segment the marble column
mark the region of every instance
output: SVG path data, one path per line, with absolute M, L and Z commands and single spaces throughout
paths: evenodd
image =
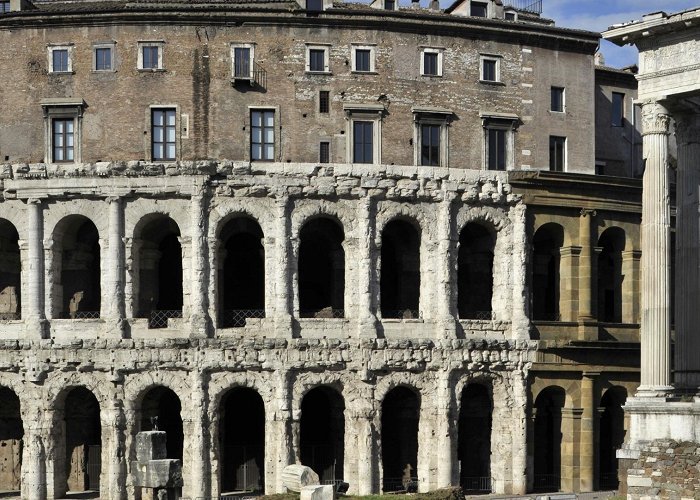
M 211 323 L 209 319 L 207 303 L 208 295 L 209 276 L 207 270 L 207 219 L 207 202 L 203 186 L 197 185 L 192 195 L 190 212 L 191 218 L 191 259 L 190 282 L 191 286 L 190 295 L 190 314 L 191 336 L 197 338 L 205 338 L 209 336 Z
M 357 291 L 358 313 L 358 337 L 375 338 L 376 334 L 377 319 L 373 309 L 373 296 L 374 288 L 373 284 L 375 277 L 372 255 L 375 230 L 375 219 L 372 215 L 373 207 L 373 201 L 371 197 L 367 196 L 358 200 L 357 213 L 358 235 L 358 264 L 357 268 L 358 284 Z
M 676 221 L 675 342 L 674 358 L 675 364 L 675 384 L 676 388 L 696 391 L 700 386 L 700 336 L 696 331 L 700 321 L 700 271 L 699 267 L 700 251 L 699 205 L 700 171 L 700 116 L 696 113 L 675 115 L 676 135 L 678 150 L 678 161 L 676 191 Z
M 589 492 L 594 491 L 595 463 L 595 414 L 597 406 L 595 399 L 595 381 L 598 373 L 584 372 L 581 382 L 581 404 L 582 410 L 580 432 L 579 460 L 580 466 L 580 492 Z
M 29 199 L 27 203 L 28 227 L 28 260 L 27 265 L 28 269 L 27 280 L 27 311 L 26 324 L 30 331 L 44 338 L 45 310 L 45 269 L 43 233 L 43 207 L 40 199 Z
M 671 390 L 670 367 L 670 216 L 668 166 L 668 143 L 670 118 L 666 109 L 658 103 L 647 102 L 642 107 L 643 156 L 645 160 L 645 170 L 643 180 L 643 188 L 641 238 L 642 249 L 641 266 L 642 282 L 641 333 L 641 382 L 637 395 L 642 396 L 663 396 Z
M 276 217 L 277 221 L 276 248 L 277 257 L 275 273 L 275 293 L 276 297 L 275 312 L 275 323 L 276 337 L 292 337 L 291 312 L 291 266 L 289 260 L 291 250 L 290 239 L 290 219 L 289 214 L 290 200 L 288 196 L 284 196 L 276 200 Z
M 580 214 L 579 223 L 579 234 L 580 250 L 578 266 L 578 308 L 579 340 L 597 340 L 597 327 L 594 323 L 593 309 L 593 290 L 595 285 L 596 277 L 593 272 L 595 267 L 593 260 L 592 236 L 593 226 L 596 214 L 594 210 L 586 209 L 582 209 Z
M 124 215 L 122 199 L 118 197 L 111 197 L 107 199 L 109 206 L 108 267 L 103 274 L 105 278 L 102 288 L 102 316 L 114 330 L 114 334 L 121 337 L 124 332 L 125 305 L 124 300 L 124 242 L 123 238 L 124 228 Z

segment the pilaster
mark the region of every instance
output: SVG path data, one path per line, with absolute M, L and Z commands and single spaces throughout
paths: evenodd
M 595 490 L 594 480 L 595 476 L 595 444 L 596 424 L 595 384 L 598 373 L 584 372 L 581 382 L 581 404 L 582 410 L 580 432 L 580 445 L 579 452 L 580 462 L 579 466 L 580 470 L 580 492 L 590 492 Z
M 183 423 L 185 427 L 185 447 L 184 460 L 189 456 L 189 464 L 183 463 L 184 472 L 190 473 L 184 478 L 184 496 L 192 498 L 200 497 L 208 497 L 211 483 L 209 475 L 209 440 L 207 412 L 207 393 L 206 386 L 208 373 L 196 370 L 190 374 L 191 392 L 188 415 Z
M 102 287 L 102 309 L 101 316 L 107 321 L 109 329 L 113 330 L 113 335 L 121 338 L 124 334 L 125 303 L 124 298 L 124 214 L 122 198 L 117 197 L 111 197 L 106 200 L 109 206 L 109 221 L 108 254 L 107 262 L 109 267 L 103 274 L 105 278 Z
M 358 234 L 358 245 L 357 249 L 359 262 L 357 267 L 358 279 L 358 337 L 375 338 L 377 335 L 377 321 L 373 297 L 375 275 L 372 256 L 374 250 L 373 246 L 375 230 L 375 218 L 373 217 L 374 203 L 371 197 L 367 196 L 358 200 L 357 212 Z
M 446 191 L 444 197 L 439 207 L 438 218 L 438 240 L 437 263 L 436 283 L 437 295 L 437 337 L 448 339 L 455 338 L 457 330 L 456 320 L 457 316 L 456 304 L 453 300 L 455 287 L 453 267 L 453 262 L 457 254 L 453 234 L 453 194 Z
M 42 338 L 46 337 L 45 318 L 45 273 L 43 208 L 41 200 L 37 199 L 29 199 L 27 203 L 28 225 L 28 260 L 27 265 L 28 269 L 27 296 L 27 309 L 26 324 L 30 337 L 36 336 Z
M 205 338 L 209 336 L 211 329 L 211 321 L 208 314 L 208 293 L 209 277 L 207 267 L 208 259 L 207 254 L 208 250 L 207 245 L 207 202 L 204 187 L 198 184 L 191 198 L 191 257 L 190 284 L 191 288 L 190 295 L 190 314 L 191 336 L 195 338 Z
M 275 272 L 275 294 L 276 298 L 275 309 L 275 328 L 277 337 L 292 337 L 291 312 L 291 268 L 289 260 L 290 252 L 290 219 L 289 215 L 290 205 L 290 198 L 286 195 L 276 199 L 276 218 L 277 222 L 275 247 L 277 256 Z
M 593 291 L 596 287 L 596 277 L 591 234 L 596 215 L 595 210 L 581 209 L 579 223 L 579 235 L 580 249 L 578 269 L 578 310 L 579 340 L 597 340 L 597 326 L 594 316 Z
M 454 466 L 456 453 L 454 420 L 451 410 L 451 405 L 450 382 L 449 371 L 446 370 L 439 375 L 436 399 L 437 459 L 437 488 L 446 488 L 452 486 L 454 477 Z
M 573 322 L 577 320 L 579 305 L 578 293 L 579 279 L 579 260 L 581 251 L 581 247 L 578 246 L 560 247 L 560 288 L 559 303 L 560 321 Z

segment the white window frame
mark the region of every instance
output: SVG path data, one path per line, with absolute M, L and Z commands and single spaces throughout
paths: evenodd
M 246 43 L 232 42 L 230 45 L 231 69 L 231 78 L 235 80 L 252 80 L 253 76 L 255 56 L 255 43 Z M 235 67 L 236 63 L 235 58 L 235 49 L 239 49 L 241 48 L 245 48 L 249 49 L 249 75 L 245 76 L 236 76 L 235 71 Z
M 421 76 L 432 77 L 443 77 L 443 55 L 444 49 L 439 47 L 422 47 L 420 55 L 420 72 Z M 437 74 L 425 74 L 425 54 L 427 53 L 437 54 Z
M 73 74 L 72 58 L 73 59 L 73 43 L 63 43 L 61 44 L 48 44 L 47 47 L 48 60 L 49 74 Z M 53 51 L 63 50 L 67 51 L 67 69 L 64 71 L 58 71 L 54 69 L 53 62 Z
M 550 88 L 550 112 L 555 113 L 565 113 L 566 111 L 566 87 L 562 86 L 552 85 Z M 560 111 L 551 109 L 551 92 L 555 89 L 560 89 L 562 92 L 562 108 Z
M 306 43 L 306 60 L 305 69 L 306 73 L 315 74 L 330 74 L 330 44 L 310 44 Z M 324 71 L 313 70 L 313 72 L 310 68 L 310 58 L 311 50 L 320 50 L 324 51 Z
M 346 133 L 347 140 L 346 145 L 347 163 L 353 163 L 354 149 L 354 121 L 370 121 L 374 123 L 373 128 L 373 145 L 372 164 L 377 165 L 381 164 L 381 156 L 382 146 L 381 142 L 382 136 L 382 125 L 383 117 L 386 111 L 384 105 L 371 103 L 373 104 L 345 104 L 344 109 L 348 126 L 348 133 Z
M 411 109 L 414 116 L 414 166 L 422 165 L 421 161 L 422 139 L 422 125 L 436 125 L 440 126 L 440 139 L 439 162 L 437 166 L 431 165 L 424 166 L 443 167 L 449 167 L 449 127 L 454 114 L 451 110 L 435 108 L 423 108 L 415 107 Z
M 550 135 L 549 138 L 550 145 L 553 138 L 559 139 L 563 139 L 563 153 L 562 158 L 563 164 L 561 170 L 551 170 L 551 164 L 552 160 L 551 156 L 551 152 L 550 150 L 549 167 L 549 171 L 554 172 L 564 173 L 568 171 L 568 136 L 560 136 Z
M 138 49 L 137 56 L 137 69 L 140 71 L 164 71 L 165 68 L 164 63 L 164 51 L 165 41 L 138 41 L 137 44 Z M 158 47 L 158 66 L 155 68 L 143 68 L 143 47 Z
M 371 73 L 376 73 L 375 60 L 376 48 L 376 44 L 354 44 L 354 42 L 351 46 L 351 71 L 355 73 L 362 73 L 366 74 Z M 370 69 L 367 71 L 362 70 L 358 70 L 356 66 L 356 54 L 357 50 L 368 50 L 370 53 Z
M 99 73 L 106 73 L 115 72 L 115 58 L 116 42 L 112 41 L 108 42 L 94 43 L 92 47 L 92 71 Z M 110 69 L 97 69 L 97 49 L 104 49 L 106 48 L 110 49 Z
M 494 84 L 502 84 L 501 67 L 501 61 L 502 57 L 498 55 L 488 54 L 480 54 L 479 80 L 481 83 Z M 484 80 L 484 63 L 487 61 L 492 61 L 496 63 L 496 71 L 495 80 Z
M 44 159 L 45 163 L 54 163 L 53 154 L 53 119 L 73 119 L 74 123 L 73 138 L 73 161 L 61 163 L 82 163 L 82 121 L 84 110 L 86 106 L 85 102 L 81 99 L 63 98 L 49 98 L 41 101 L 44 121 Z
M 505 154 L 506 158 L 505 165 L 505 171 L 513 170 L 515 163 L 515 132 L 520 122 L 520 118 L 517 115 L 504 113 L 490 113 L 480 112 L 480 116 L 482 120 L 482 124 L 484 131 L 483 136 L 482 159 L 483 170 L 489 170 L 489 130 L 503 130 L 506 132 L 505 141 Z
M 248 106 L 247 111 L 247 115 L 245 119 L 246 127 L 246 144 L 245 157 L 247 161 L 264 162 L 278 162 L 282 156 L 281 145 L 281 134 L 280 125 L 281 121 L 280 110 L 278 106 L 261 106 Z M 273 132 L 274 132 L 273 145 L 274 145 L 273 158 L 269 160 L 253 160 L 251 152 L 252 140 L 252 129 L 251 114 L 255 111 L 273 111 L 274 115 Z

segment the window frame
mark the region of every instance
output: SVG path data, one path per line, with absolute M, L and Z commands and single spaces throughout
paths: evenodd
M 501 61 L 502 57 L 497 55 L 487 54 L 480 54 L 479 82 L 487 84 L 498 84 L 502 85 L 501 66 Z M 489 80 L 485 79 L 485 62 L 493 62 L 495 65 L 495 79 Z
M 116 71 L 115 64 L 115 56 L 116 42 L 108 42 L 94 43 L 92 47 L 92 71 L 98 73 L 108 73 Z M 97 50 L 108 49 L 110 50 L 110 69 L 98 69 L 97 67 L 98 59 L 97 54 Z
M 449 129 L 454 113 L 450 110 L 438 108 L 427 108 L 413 107 L 412 111 L 414 119 L 414 135 L 413 139 L 414 149 L 414 165 L 418 166 L 449 167 Z M 422 129 L 424 125 L 440 127 L 439 136 L 438 165 L 423 165 L 422 158 L 422 150 L 423 144 Z
M 622 92 L 613 91 L 611 94 L 611 127 L 624 127 L 625 115 L 626 108 L 625 103 L 626 94 Z M 616 123 L 615 118 L 615 100 L 616 96 L 620 96 L 620 105 L 619 122 Z
M 504 20 L 509 21 L 518 21 L 518 12 L 515 10 L 505 10 L 504 13 Z M 511 18 L 508 17 L 510 16 Z
M 373 122 L 372 139 L 372 163 L 360 163 L 377 165 L 381 164 L 382 138 L 382 125 L 383 117 L 386 111 L 383 105 L 379 104 L 355 104 L 349 103 L 344 105 L 344 110 L 346 114 L 347 126 L 348 133 L 345 134 L 347 138 L 346 147 L 347 163 L 355 163 L 354 158 L 355 135 L 354 131 L 354 127 L 355 122 Z
M 565 87 L 557 86 L 550 86 L 550 111 L 554 113 L 566 113 L 566 91 Z M 554 109 L 554 102 L 555 92 L 560 92 L 560 109 Z
M 137 56 L 137 71 L 152 72 L 165 71 L 164 58 L 164 49 L 165 41 L 138 41 L 137 44 L 138 49 Z M 144 56 L 143 49 L 147 47 L 153 47 L 157 48 L 158 59 L 158 63 L 156 67 L 150 67 L 148 68 L 144 67 Z
M 154 162 L 173 162 L 178 160 L 180 156 L 180 127 L 181 123 L 180 118 L 179 107 L 174 105 L 154 105 L 149 107 L 150 121 L 150 139 L 149 143 L 150 147 L 149 156 L 150 160 Z M 154 130 L 156 126 L 154 123 L 154 114 L 159 111 L 174 111 L 175 124 L 173 126 L 175 135 L 174 146 L 175 155 L 171 158 L 165 156 L 165 149 L 170 142 L 171 141 L 163 140 L 164 148 L 164 158 L 156 158 L 154 154 L 154 145 L 155 143 Z M 164 140 L 168 126 L 164 124 Z
M 397 7 L 397 1 L 395 0 L 382 0 L 382 9 L 385 10 L 389 10 L 393 11 L 397 10 L 396 5 Z M 391 8 L 390 8 L 386 6 L 391 2 L 392 6 Z
M 75 117 L 53 117 L 51 120 L 51 135 L 52 147 L 51 151 L 53 163 L 66 163 L 70 164 L 75 162 Z M 62 146 L 57 146 L 56 141 L 58 135 L 62 136 Z M 64 130 L 57 133 L 57 126 L 59 123 L 64 125 Z M 62 152 L 63 159 L 56 159 L 58 150 Z M 71 145 L 66 144 L 70 135 Z M 68 132 L 68 126 L 72 129 Z M 70 154 L 71 158 L 67 158 Z
M 351 71 L 354 73 L 369 74 L 376 73 L 375 61 L 375 57 L 376 45 L 372 44 L 354 44 L 354 42 L 351 46 Z M 357 70 L 357 50 L 364 51 L 369 51 L 369 70 Z
M 0 15 L 8 13 L 12 11 L 11 6 L 11 2 L 8 0 L 4 0 L 0 2 L 1 6 L 0 7 Z
M 319 150 L 318 163 L 331 163 L 331 141 L 326 138 L 319 140 Z M 327 151 L 326 150 L 327 155 L 327 159 L 328 160 L 324 161 L 323 154 L 323 147 L 324 143 L 326 145 Z
M 318 113 L 321 114 L 326 115 L 330 114 L 331 104 L 330 90 L 320 89 L 318 95 Z M 324 100 L 324 94 L 326 97 L 326 101 L 325 103 L 326 107 L 325 111 L 323 108 Z
M 248 120 L 249 126 L 247 154 L 249 161 L 266 162 L 271 162 L 278 161 L 279 153 L 279 142 L 278 123 L 279 109 L 275 107 L 263 106 L 248 106 Z M 253 113 L 257 112 L 271 112 L 273 117 L 273 122 L 272 126 L 273 136 L 272 144 L 273 148 L 272 154 L 272 158 L 260 157 L 262 158 L 253 158 Z M 269 143 L 265 142 L 261 142 L 261 152 L 264 152 L 264 146 Z M 262 124 L 263 133 L 262 138 L 264 135 L 264 114 Z
M 482 126 L 484 130 L 483 135 L 482 160 L 483 170 L 491 170 L 489 167 L 490 159 L 489 145 L 490 137 L 490 131 L 495 130 L 505 132 L 504 143 L 504 153 L 505 159 L 503 171 L 513 170 L 515 163 L 515 133 L 520 122 L 520 118 L 517 115 L 505 113 L 498 113 L 480 112 L 480 116 L 482 120 Z M 493 169 L 496 172 L 501 170 Z
M 489 3 L 491 2 L 485 1 L 480 1 L 476 0 L 478 1 L 470 1 L 469 6 L 469 13 L 470 17 L 487 18 L 491 17 L 490 16 L 490 8 Z M 485 7 L 485 15 L 483 16 L 478 16 L 473 14 L 472 11 L 474 4 Z
M 61 44 L 50 44 L 47 46 L 48 54 L 48 60 L 49 74 L 65 75 L 66 74 L 73 74 L 73 66 L 72 62 L 73 58 L 73 43 L 63 43 Z M 54 67 L 54 52 L 59 51 L 66 51 L 66 70 L 56 70 Z
M 309 74 L 330 74 L 330 44 L 317 44 L 306 44 L 306 61 L 305 72 Z M 311 51 L 324 51 L 324 70 L 311 70 Z
M 53 123 L 55 119 L 73 120 L 73 160 L 58 162 L 63 164 L 82 163 L 82 121 L 84 110 L 86 106 L 82 99 L 64 98 L 48 98 L 41 101 L 44 123 L 44 163 L 57 163 L 54 160 L 54 148 Z
M 443 77 L 443 56 L 444 48 L 438 47 L 421 47 L 420 60 L 420 75 L 426 77 Z M 425 58 L 426 54 L 436 54 L 437 59 L 436 64 L 436 74 L 429 74 L 425 72 Z
M 549 171 L 554 172 L 567 172 L 568 139 L 564 136 L 557 136 L 549 135 Z M 556 160 L 556 151 L 557 145 L 561 145 L 561 165 L 558 167 Z M 555 154 L 553 156 L 553 149 L 555 150 Z
M 230 45 L 231 71 L 231 80 L 253 80 L 253 76 L 255 60 L 255 43 L 249 42 L 232 42 Z M 236 53 L 236 49 L 248 49 L 248 75 L 236 74 L 236 68 L 237 64 Z

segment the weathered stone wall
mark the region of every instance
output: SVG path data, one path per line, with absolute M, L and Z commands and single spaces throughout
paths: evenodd
M 670 500 L 692 498 L 700 498 L 700 445 L 694 442 L 682 442 L 666 440 L 656 440 L 649 443 L 640 450 L 639 458 L 635 461 L 627 471 L 627 497 L 631 500 L 644 498 L 653 499 L 666 499 Z

